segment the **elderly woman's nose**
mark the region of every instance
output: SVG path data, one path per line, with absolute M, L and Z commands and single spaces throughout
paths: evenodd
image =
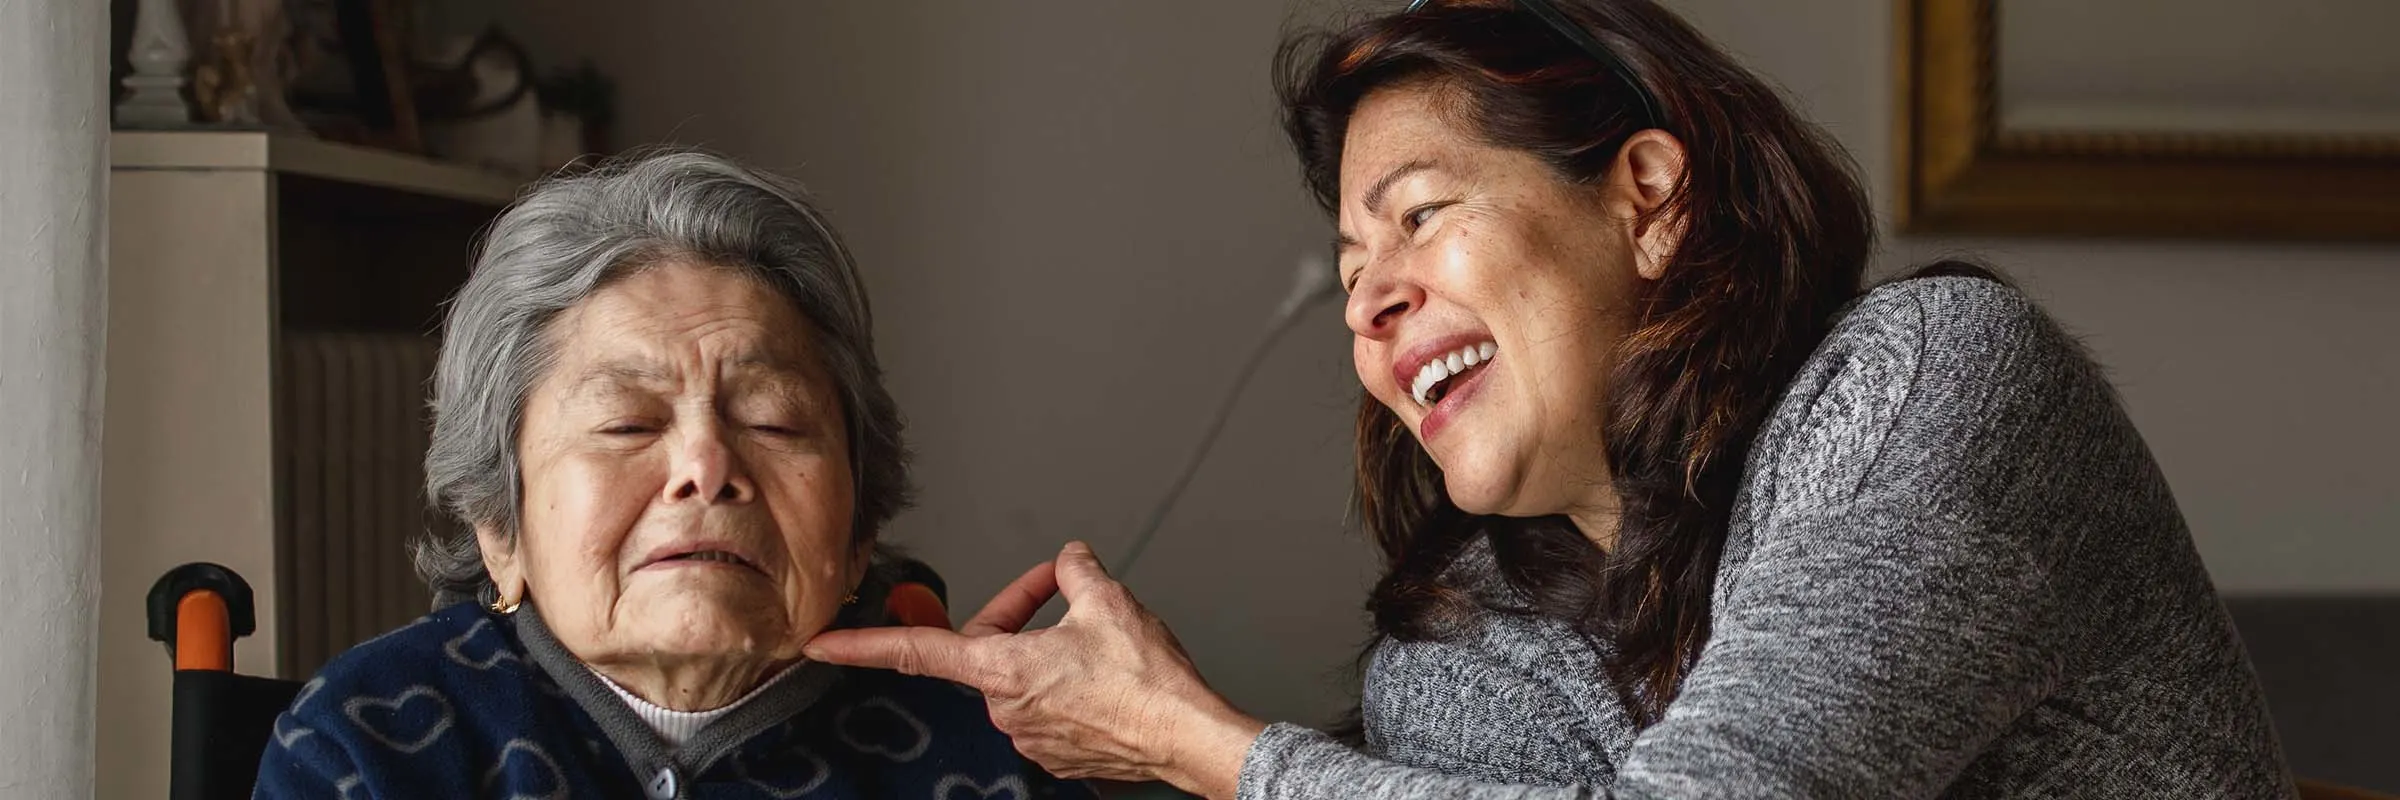
M 747 502 L 756 496 L 756 487 L 736 452 L 724 438 L 730 434 L 724 425 L 705 425 L 689 429 L 677 439 L 673 471 L 667 486 L 667 499 L 672 501 L 703 500 L 709 502 Z

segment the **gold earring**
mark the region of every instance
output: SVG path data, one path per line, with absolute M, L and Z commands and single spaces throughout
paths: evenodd
M 852 592 L 844 599 L 843 604 L 845 606 L 855 605 L 859 599 L 858 595 L 854 592 Z
M 515 613 L 521 607 L 521 600 L 504 600 L 493 602 L 489 607 L 493 611 L 500 614 L 507 615 Z

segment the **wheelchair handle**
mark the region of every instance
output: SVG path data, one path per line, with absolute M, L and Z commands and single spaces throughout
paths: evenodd
M 255 633 L 255 609 L 251 586 L 234 571 L 217 564 L 201 562 L 182 565 L 164 574 L 153 586 L 147 596 L 148 632 L 151 639 L 164 643 L 178 670 L 233 670 L 233 640 Z

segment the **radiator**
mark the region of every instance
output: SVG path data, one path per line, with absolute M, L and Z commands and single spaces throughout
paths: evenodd
M 426 612 L 430 595 L 413 571 L 409 545 L 444 517 L 430 511 L 423 497 L 423 459 L 428 443 L 427 387 L 437 347 L 432 339 L 407 334 L 292 332 L 283 337 L 276 426 L 279 467 L 277 517 L 279 664 L 285 677 L 305 677 L 341 651 L 412 620 Z

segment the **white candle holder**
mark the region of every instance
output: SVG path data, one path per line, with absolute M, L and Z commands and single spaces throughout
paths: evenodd
M 192 55 L 183 20 L 174 0 L 139 0 L 128 58 L 132 71 L 122 82 L 129 92 L 116 106 L 116 123 L 122 127 L 189 127 L 192 122 L 191 109 L 182 96 L 185 69 Z

